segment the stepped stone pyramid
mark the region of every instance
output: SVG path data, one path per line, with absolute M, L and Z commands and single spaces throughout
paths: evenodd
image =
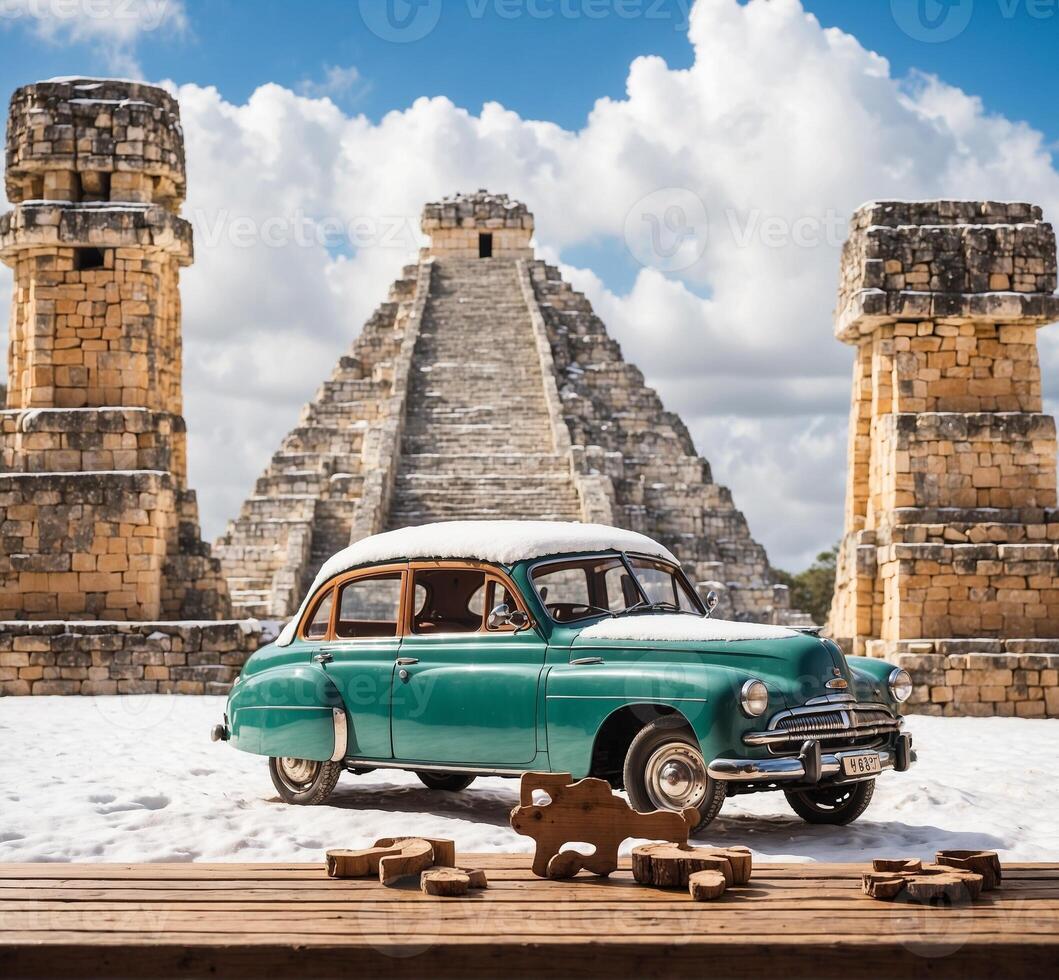
M 844 251 L 836 325 L 837 338 L 856 347 L 845 527 L 829 630 L 848 650 L 896 661 L 909 670 L 917 684 L 910 709 L 933 714 L 1059 716 L 1059 512 L 1056 495 L 1056 420 L 1043 413 L 1036 330 L 1059 319 L 1055 234 L 1038 207 L 1018 203 L 937 201 L 874 203 L 857 211 Z
M 531 243 L 534 220 L 524 204 L 482 191 L 426 205 L 421 226 L 430 239 L 417 264 L 408 267 L 279 448 L 227 532 L 216 544 L 236 607 L 251 615 L 280 618 L 293 612 L 323 560 L 351 542 L 382 530 L 449 519 L 478 518 L 582 520 L 618 525 L 647 533 L 670 547 L 702 590 L 717 588 L 726 614 L 756 621 L 806 621 L 789 610 L 787 589 L 773 584 L 765 550 L 753 539 L 727 488 L 716 485 L 679 417 L 667 411 L 636 368 L 626 363 L 587 299 L 563 281 L 557 269 L 535 258 Z
M 14 272 L 6 411 L 0 412 L 0 619 L 148 620 L 215 619 L 229 612 L 226 584 L 199 533 L 196 497 L 186 484 L 186 430 L 182 416 L 180 270 L 193 262 L 191 226 L 178 215 L 185 193 L 185 159 L 178 105 L 162 88 L 121 81 L 71 78 L 25 86 L 13 93 L 8 120 L 5 183 L 13 210 L 0 217 L 0 257 Z

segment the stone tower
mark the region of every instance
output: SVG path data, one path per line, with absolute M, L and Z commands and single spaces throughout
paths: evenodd
M 533 218 L 524 204 L 482 191 L 425 205 L 421 227 L 430 240 L 417 265 L 409 266 L 285 440 L 214 552 L 221 556 L 236 607 L 253 615 L 282 617 L 293 611 L 323 559 L 356 539 L 393 527 L 457 518 L 534 518 L 597 521 L 644 531 L 672 548 L 701 587 L 721 590 L 726 613 L 755 620 L 789 620 L 786 588 L 773 585 L 765 550 L 753 540 L 728 491 L 714 483 L 679 417 L 667 412 L 637 369 L 626 363 L 587 300 L 562 280 L 558 270 L 533 257 Z
M 1053 418 L 1043 414 L 1036 329 L 1059 318 L 1055 235 L 1038 208 L 1023 204 L 939 201 L 869 204 L 856 213 L 844 251 L 836 324 L 837 338 L 856 347 L 845 526 L 830 626 L 832 634 L 852 651 L 896 659 L 919 681 L 913 700 L 930 713 L 1059 715 L 1059 513 L 1056 509 L 1056 430 Z
M 226 585 L 199 534 L 196 499 L 186 486 L 186 434 L 182 415 L 179 269 L 192 263 L 192 229 L 178 214 L 186 192 L 183 138 L 176 101 L 159 87 L 105 80 L 58 80 L 22 87 L 11 98 L 7 135 L 6 192 L 15 209 L 0 218 L 0 258 L 14 270 L 6 412 L 0 413 L 0 515 L 4 546 L 0 562 L 0 619 L 212 619 L 229 612 Z

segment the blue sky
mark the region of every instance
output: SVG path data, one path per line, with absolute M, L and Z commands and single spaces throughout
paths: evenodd
M 802 568 L 841 534 L 851 351 L 833 340 L 831 325 L 841 241 L 852 210 L 871 198 L 948 196 L 1031 200 L 1059 218 L 1059 43 L 1059 0 L 803 0 L 828 33 L 807 20 L 795 0 L 700 0 L 690 40 L 686 0 L 416 0 L 391 0 L 411 26 L 395 42 L 383 0 L 0 0 L 0 92 L 52 75 L 131 75 L 177 85 L 188 144 L 189 196 L 185 212 L 197 226 L 197 262 L 182 278 L 190 475 L 211 537 L 237 512 L 264 463 L 412 253 L 380 242 L 356 248 L 241 246 L 225 237 L 228 219 L 250 219 L 259 229 L 299 212 L 349 225 L 399 219 L 412 228 L 425 200 L 481 186 L 519 196 L 536 213 L 538 249 L 587 294 L 628 357 L 686 423 L 718 482 L 726 484 L 778 566 Z M 686 269 L 659 268 L 637 253 L 628 220 L 675 190 L 704 208 L 702 252 Z M 1047 411 L 1059 409 L 1059 326 L 1040 335 Z M 839 229 L 807 244 L 766 242 L 765 227 L 778 221 L 781 228 Z M 11 279 L 0 267 L 0 310 Z
M 292 87 L 324 79 L 328 68 L 356 67 L 361 80 L 336 96 L 344 107 L 377 118 L 424 95 L 443 95 L 476 112 L 485 101 L 496 100 L 527 118 L 552 120 L 568 128 L 580 128 L 597 97 L 622 97 L 629 64 L 637 55 L 657 54 L 673 68 L 687 67 L 692 57 L 686 34 L 686 0 L 580 0 L 444 0 L 436 27 L 425 38 L 406 44 L 382 40 L 367 28 L 355 0 L 317 0 L 296 5 L 284 0 L 187 0 L 187 30 L 175 40 L 163 31 L 145 32 L 136 52 L 146 77 L 217 86 L 227 99 L 240 103 L 259 85 L 272 81 Z M 1059 2 L 1055 0 L 957 0 L 973 9 L 968 25 L 956 38 L 933 44 L 911 37 L 900 25 L 890 0 L 807 0 L 803 5 L 826 26 L 838 26 L 890 60 L 898 76 L 914 69 L 938 74 L 952 84 L 982 96 L 988 109 L 1031 124 L 1059 143 L 1059 76 L 1054 58 L 1059 44 Z M 0 86 L 7 91 L 31 79 L 58 74 L 105 72 L 108 68 L 92 44 L 55 44 L 16 25 L 1 33 Z M 0 0 L 0 23 L 4 6 L 20 0 Z

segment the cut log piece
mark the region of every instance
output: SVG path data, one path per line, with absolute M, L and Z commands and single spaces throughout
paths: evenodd
M 722 849 L 700 848 L 670 844 L 639 845 L 632 851 L 632 869 L 635 880 L 642 884 L 660 887 L 687 887 L 691 875 L 700 871 L 711 871 L 719 873 L 724 877 L 726 885 L 744 884 L 749 880 L 751 867 L 750 852 L 744 849 Z
M 421 889 L 426 894 L 444 897 L 460 897 L 466 895 L 470 889 L 480 889 L 488 887 L 484 870 L 468 870 L 449 867 L 435 867 L 422 872 L 421 879 Z
M 922 862 L 916 859 L 904 858 L 900 859 L 874 859 L 872 863 L 874 872 L 906 872 L 915 873 L 921 871 L 922 867 Z
M 554 880 L 561 880 L 575 877 L 584 866 L 585 855 L 573 850 L 564 850 L 550 858 L 547 865 L 546 874 L 547 878 Z
M 446 839 L 420 838 L 404 836 L 402 837 L 378 839 L 375 843 L 375 847 L 392 847 L 399 846 L 410 840 L 425 840 L 432 845 L 435 865 L 450 867 L 456 866 L 454 841 Z
M 888 900 L 895 898 L 904 890 L 908 879 L 905 874 L 892 872 L 875 871 L 868 873 L 864 873 L 862 877 L 862 886 L 864 893 L 875 899 Z
M 703 901 L 715 899 L 724 894 L 727 886 L 727 878 L 722 872 L 711 870 L 703 870 L 692 873 L 689 877 L 688 884 L 690 895 L 695 901 Z
M 511 811 L 510 823 L 515 832 L 535 839 L 536 847 L 532 870 L 539 877 L 569 877 L 583 868 L 603 877 L 617 869 L 619 845 L 626 839 L 632 837 L 686 844 L 689 831 L 699 823 L 699 813 L 691 807 L 679 814 L 671 811 L 640 813 L 632 809 L 624 799 L 615 794 L 605 779 L 589 778 L 574 782 L 569 774 L 539 773 L 523 773 L 520 786 L 520 805 Z M 560 853 L 565 843 L 582 841 L 595 846 L 592 854 L 578 856 L 578 861 L 567 852 Z M 533 804 L 533 791 L 544 791 L 550 798 L 549 803 Z
M 328 876 L 334 878 L 354 878 L 371 877 L 378 874 L 380 860 L 386 856 L 400 853 L 400 848 L 392 846 L 378 846 L 360 850 L 330 850 L 326 852 L 327 872 Z
M 409 838 L 401 841 L 396 845 L 399 849 L 398 853 L 385 856 L 379 861 L 379 881 L 385 885 L 395 884 L 402 878 L 422 872 L 435 864 L 433 846 L 427 839 Z
M 942 875 L 959 878 L 972 899 L 977 899 L 983 890 L 984 880 L 983 876 L 963 869 L 940 864 L 925 864 L 919 874 L 930 875 Z
M 953 903 L 967 903 L 971 897 L 961 876 L 933 873 L 908 876 L 904 892 L 909 899 L 919 902 L 929 902 L 943 899 Z
M 752 855 L 749 848 L 737 845 L 724 848 L 707 848 L 713 855 L 726 857 L 731 865 L 733 876 L 733 884 L 738 886 L 747 884 L 750 880 L 752 872 Z
M 988 891 L 1001 887 L 1002 877 L 1002 869 L 997 853 L 993 851 L 951 850 L 944 850 L 936 852 L 936 863 L 981 875 L 983 880 L 982 891 Z

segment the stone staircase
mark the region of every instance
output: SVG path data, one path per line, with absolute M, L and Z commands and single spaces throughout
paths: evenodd
M 509 259 L 447 259 L 435 261 L 430 291 L 413 358 L 402 447 L 388 521 L 389 528 L 453 519 L 481 518 L 580 520 L 581 507 L 568 458 L 556 452 L 544 395 L 542 371 L 526 303 L 520 291 L 516 261 Z

